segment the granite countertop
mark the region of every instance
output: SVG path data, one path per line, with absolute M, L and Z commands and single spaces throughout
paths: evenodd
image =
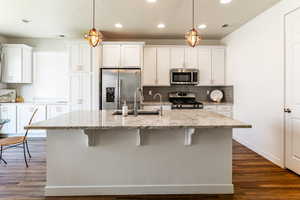
M 199 101 L 205 105 L 233 105 L 233 103 L 231 102 L 221 102 L 219 103 L 207 101 Z M 143 102 L 142 105 L 147 106 L 155 106 L 160 105 L 160 102 L 150 101 L 145 101 L 147 102 Z M 171 107 L 172 103 L 168 101 L 163 101 L 162 104 L 165 105 L 170 105 Z
M 155 115 L 144 115 L 123 117 L 121 116 L 112 115 L 112 111 L 105 110 L 103 111 L 81 111 L 73 112 L 59 116 L 55 118 L 33 124 L 25 128 L 34 129 L 99 129 L 122 128 L 141 128 L 148 129 L 171 128 L 251 128 L 251 125 L 224 116 L 219 114 L 203 110 L 176 110 L 164 111 L 163 116 Z

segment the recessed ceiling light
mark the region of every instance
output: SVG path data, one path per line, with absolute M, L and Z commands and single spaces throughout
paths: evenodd
M 147 0 L 148 3 L 154 3 L 158 0 Z
M 116 23 L 115 26 L 117 28 L 122 28 L 124 26 L 122 24 L 118 23 Z
M 207 27 L 207 25 L 205 24 L 200 24 L 199 26 L 198 24 L 198 29 L 206 29 Z
M 226 4 L 231 3 L 232 0 L 220 0 L 221 5 L 222 4 Z
M 32 21 L 28 19 L 22 19 L 22 22 L 25 23 L 30 23 Z
M 165 28 L 165 24 L 161 23 L 157 25 L 157 28 L 161 28 L 159 29 Z

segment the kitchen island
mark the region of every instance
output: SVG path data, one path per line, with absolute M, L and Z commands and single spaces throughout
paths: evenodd
M 155 115 L 145 115 L 122 117 L 123 116 L 112 115 L 112 111 L 83 111 L 73 112 L 45 121 L 33 124 L 26 128 L 33 129 L 47 129 L 47 181 L 45 189 L 46 196 L 97 195 L 159 194 L 228 194 L 233 193 L 232 174 L 232 128 L 251 128 L 251 125 L 211 112 L 200 110 L 176 110 L 164 111 L 163 116 Z

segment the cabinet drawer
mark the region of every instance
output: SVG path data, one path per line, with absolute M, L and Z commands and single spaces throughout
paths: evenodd
M 232 106 L 230 105 L 219 105 L 221 106 L 217 106 L 217 110 L 220 111 L 228 112 L 232 112 Z
M 232 118 L 233 117 L 233 113 L 231 112 L 217 112 L 220 114 L 224 115 L 224 116 Z

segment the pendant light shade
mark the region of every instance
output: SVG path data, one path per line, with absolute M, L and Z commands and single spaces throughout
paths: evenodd
M 185 37 L 188 45 L 192 47 L 196 47 L 195 46 L 200 44 L 201 39 L 200 35 L 196 29 L 195 30 L 195 26 L 194 19 L 195 19 L 194 12 L 194 0 L 192 0 L 193 5 L 192 6 L 192 24 L 193 28 L 189 31 L 186 33 Z
M 92 15 L 93 20 L 92 18 L 93 24 L 93 28 L 89 30 L 89 31 L 84 37 L 89 43 L 92 47 L 96 47 L 97 46 L 103 41 L 103 37 L 102 33 L 95 28 L 95 0 L 92 0 L 93 4 L 92 7 L 92 11 L 93 17 Z

